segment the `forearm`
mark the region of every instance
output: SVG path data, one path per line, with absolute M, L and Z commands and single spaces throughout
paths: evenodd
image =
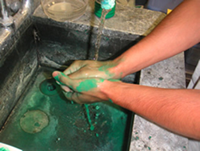
M 152 121 L 165 128 L 176 133 L 180 134 L 197 139 L 200 139 L 200 90 L 179 90 L 156 88 L 150 87 L 130 84 L 115 82 L 106 81 L 101 90 L 115 103 L 136 113 L 151 121 Z
M 189 48 L 194 45 L 200 41 L 200 2 L 199 0 L 186 0 L 180 5 L 157 26 L 151 33 L 137 44 L 132 47 L 124 53 L 113 61 L 118 62 L 119 65 L 115 68 L 116 72 L 120 72 L 123 73 L 123 76 L 135 72 L 155 63 L 170 57 L 183 51 Z

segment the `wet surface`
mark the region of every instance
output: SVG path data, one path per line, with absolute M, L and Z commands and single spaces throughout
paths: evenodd
M 62 91 L 60 87 L 53 78 L 48 78 L 50 79 L 47 79 L 42 82 L 41 82 L 40 86 L 40 90 L 43 94 L 48 95 L 55 95 L 59 93 L 61 93 L 61 91 Z
M 7 121 L 0 133 L 0 141 L 19 148 L 26 151 L 64 150 L 77 151 L 95 150 L 99 151 L 106 150 L 113 150 L 117 151 L 126 150 L 128 146 L 128 140 L 132 125 L 129 121 L 133 121 L 133 113 L 126 110 L 109 102 L 103 103 L 97 103 L 88 105 L 92 125 L 94 126 L 94 130 L 90 130 L 90 125 L 87 118 L 84 105 L 80 105 L 67 100 L 57 84 L 51 77 L 52 70 L 41 68 L 38 72 L 35 78 L 30 85 L 31 86 L 27 92 L 22 97 L 19 101 L 10 117 Z M 45 92 L 41 91 L 44 87 Z
M 21 117 L 20 121 L 20 125 L 23 131 L 28 132 L 26 133 L 30 133 L 32 134 L 37 133 L 39 132 L 47 126 L 49 122 L 48 116 L 43 112 L 39 110 L 32 110 L 27 112 Z

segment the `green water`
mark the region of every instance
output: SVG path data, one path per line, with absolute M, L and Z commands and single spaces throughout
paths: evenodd
M 132 113 L 110 102 L 102 103 L 97 103 L 89 105 L 88 108 L 90 116 L 90 123 L 88 120 L 84 106 L 75 103 L 71 103 L 71 101 L 67 100 L 59 87 L 50 85 L 47 84 L 47 88 L 43 85 L 45 80 L 52 78 L 51 76 L 52 70 L 42 68 L 40 69 L 30 85 L 30 87 L 27 91 L 21 98 L 0 133 L 0 142 L 6 143 L 16 147 L 25 151 L 67 151 L 65 150 L 74 151 L 122 151 L 126 150 L 129 140 L 130 129 L 132 124 L 129 123 L 133 117 Z M 50 80 L 51 85 L 57 83 Z M 93 131 L 90 130 L 91 126 L 95 127 Z M 41 87 L 46 90 L 41 93 Z M 33 112 L 35 115 L 30 116 Z M 47 92 L 48 88 L 51 92 Z

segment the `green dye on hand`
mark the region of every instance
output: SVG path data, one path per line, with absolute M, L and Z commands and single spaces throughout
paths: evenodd
M 108 79 L 108 81 L 115 82 L 119 82 L 121 80 L 115 79 Z
M 108 69 L 114 67 L 116 65 L 105 65 L 107 66 L 102 66 L 98 68 L 99 71 L 106 72 L 104 73 L 110 77 L 112 77 L 116 74 L 113 73 L 110 73 Z
M 95 79 L 88 79 L 86 80 L 85 80 L 81 82 L 80 82 L 79 86 L 76 87 L 76 90 L 79 92 L 88 91 L 94 88 L 97 88 L 98 84 L 96 83 L 100 83 Z M 105 79 L 101 79 L 100 82 L 102 83 L 104 80 Z
M 59 78 L 60 75 L 58 75 L 54 77 L 55 80 L 59 82 L 60 85 L 67 85 L 63 83 L 62 83 Z M 64 73 L 60 72 L 61 75 L 67 77 Z

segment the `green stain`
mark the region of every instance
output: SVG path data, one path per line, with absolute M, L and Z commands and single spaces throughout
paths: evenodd
M 114 67 L 116 65 L 107 65 L 105 66 L 99 67 L 98 71 L 99 70 L 100 71 L 105 72 L 105 74 L 111 77 L 112 77 L 116 74 L 112 73 L 110 73 L 108 69 Z
M 148 138 L 150 141 L 151 137 L 151 136 L 149 136 Z
M 163 77 L 159 77 L 159 80 L 163 80 Z
M 94 126 L 92 124 L 89 112 L 89 109 L 88 104 L 84 104 L 87 118 L 88 120 L 88 122 L 90 126 L 90 130 L 93 131 L 94 130 Z
M 34 125 L 37 127 L 40 127 L 41 126 L 37 121 Z
M 76 87 L 76 90 L 79 92 L 88 91 L 94 88 L 97 88 L 98 84 L 97 85 L 98 81 L 95 79 L 88 79 L 86 80 L 85 80 L 81 82 L 80 82 L 79 86 Z M 101 84 L 104 80 L 102 79 L 100 80 Z
M 115 79 L 108 79 L 108 81 L 115 82 L 119 82 L 121 80 Z
M 100 109 L 100 106 L 96 106 L 95 109 L 98 110 Z
M 186 148 L 186 146 L 183 146 L 183 148 Z
M 83 32 L 88 35 L 88 31 L 86 30 Z
M 100 134 L 96 133 L 96 137 L 99 137 L 99 135 Z
M 135 139 L 138 140 L 139 140 L 139 137 L 137 135 Z
M 148 147 L 149 150 L 152 150 L 150 149 L 152 148 Z
M 92 131 L 94 130 L 94 126 L 92 124 L 90 127 L 91 132 Z
M 105 40 L 108 41 L 110 39 L 107 37 L 105 37 Z
M 67 77 L 64 73 L 60 72 L 60 74 L 59 74 L 53 78 L 57 81 L 58 81 L 60 85 L 67 85 L 63 83 L 62 83 L 59 78 L 60 76 L 61 75 Z
M 80 82 L 79 86 L 76 87 L 76 90 L 79 92 L 88 91 L 94 88 L 97 88 L 98 84 L 96 83 L 100 82 L 95 79 L 88 79 L 86 80 L 85 80 L 81 82 Z M 93 131 L 94 129 L 94 125 L 93 127 L 92 122 L 90 116 L 89 109 L 87 104 L 84 104 L 87 118 L 88 122 L 90 126 L 90 130 Z M 105 81 L 103 80 L 103 79 L 99 81 L 101 82 Z M 97 108 L 98 110 L 98 107 Z
M 90 117 L 95 128 L 92 132 L 87 120 L 86 113 L 84 117 L 85 107 L 78 105 L 73 105 L 69 104 L 62 93 L 56 95 L 51 97 L 44 95 L 38 91 L 38 87 L 39 83 L 44 80 L 37 76 L 38 82 L 34 83 L 28 94 L 24 96 L 23 104 L 16 108 L 17 114 L 13 116 L 10 120 L 11 124 L 8 124 L 5 132 L 1 133 L 0 138 L 4 138 L 5 142 L 9 142 L 13 141 L 16 145 L 20 146 L 25 150 L 30 150 L 30 145 L 34 146 L 36 151 L 39 150 L 46 151 L 49 147 L 52 150 L 66 150 L 66 147 L 72 150 L 91 150 L 90 146 L 97 146 L 97 148 L 93 148 L 93 150 L 101 150 L 103 144 L 106 150 L 110 150 L 110 146 L 114 146 L 111 149 L 115 151 L 120 150 L 125 150 L 127 143 L 123 141 L 130 135 L 125 134 L 129 128 L 126 121 L 131 119 L 128 118 L 129 111 L 125 112 L 124 109 L 112 103 L 108 102 L 101 102 L 94 104 L 88 104 Z M 30 109 L 41 109 L 48 113 L 50 118 L 50 124 L 40 133 L 32 135 L 26 133 L 22 131 L 18 131 L 19 123 L 22 113 Z M 98 120 L 94 119 L 92 115 L 98 113 Z M 94 108 L 93 110 L 92 106 L 99 106 L 100 108 L 98 111 Z M 43 145 L 37 145 L 39 139 Z M 12 137 L 12 134 L 16 134 L 16 136 L 20 136 L 20 140 L 19 137 Z M 99 125 L 94 125 L 95 121 L 97 121 Z M 124 117 L 124 120 L 118 120 L 122 118 L 120 117 Z M 40 74 L 42 77 L 47 74 Z M 98 132 L 99 137 L 95 136 Z M 80 136 L 77 138 L 72 136 Z M 59 124 L 59 130 L 57 127 Z M 84 145 L 87 143 L 89 145 Z M 75 145 L 78 144 L 78 147 Z M 62 139 L 58 139 L 58 137 Z M 88 139 L 81 139 L 86 138 Z
M 1 151 L 11 151 L 9 149 L 5 147 L 1 147 L 0 150 Z
M 113 103 L 114 102 L 110 99 L 109 98 L 109 102 Z

